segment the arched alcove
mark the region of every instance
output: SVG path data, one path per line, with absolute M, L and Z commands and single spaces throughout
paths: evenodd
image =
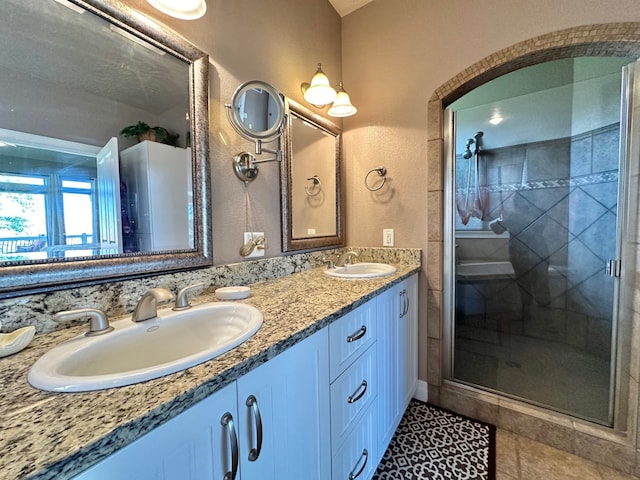
M 635 434 L 638 405 L 634 395 L 626 395 L 621 406 L 622 418 L 617 418 L 614 429 L 594 428 L 585 433 L 587 427 L 559 415 L 538 415 L 535 408 L 528 409 L 488 395 L 457 387 L 445 378 L 443 357 L 446 353 L 444 331 L 445 327 L 443 290 L 444 280 L 444 206 L 445 141 L 444 108 L 475 88 L 503 75 L 522 68 L 557 59 L 587 56 L 640 57 L 640 22 L 580 26 L 550 33 L 521 42 L 499 51 L 472 65 L 447 81 L 434 92 L 428 104 L 428 249 L 426 258 L 429 295 L 427 319 L 427 379 L 429 386 L 429 401 L 534 438 L 538 440 L 629 472 L 636 469 L 635 452 L 637 445 Z M 637 391 L 638 383 L 629 376 L 626 390 Z M 518 424 L 527 426 L 529 433 L 518 431 Z M 536 421 L 536 429 L 529 428 Z

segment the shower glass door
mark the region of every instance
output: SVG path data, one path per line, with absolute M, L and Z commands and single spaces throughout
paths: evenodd
M 455 380 L 603 424 L 612 423 L 615 354 L 618 235 L 618 201 L 620 162 L 620 104 L 623 67 L 630 59 L 594 58 L 585 57 L 556 61 L 522 69 L 481 86 L 453 103 L 455 158 L 453 168 L 454 195 L 451 224 L 455 233 L 452 375 Z

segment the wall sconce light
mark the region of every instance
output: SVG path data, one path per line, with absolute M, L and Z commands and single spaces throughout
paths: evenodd
M 333 102 L 336 97 L 336 90 L 331 86 L 328 78 L 322 70 L 320 62 L 318 64 L 317 70 L 310 83 L 303 83 L 301 87 L 305 101 L 318 107 L 322 107 Z
M 342 82 L 340 82 L 336 98 L 333 103 L 333 104 L 327 112 L 329 116 L 338 117 L 345 117 L 353 115 L 357 112 L 357 108 L 351 104 L 350 98 L 346 91 L 344 90 Z
M 305 83 L 301 84 L 301 88 L 305 101 L 319 108 L 334 103 L 328 111 L 328 115 L 335 117 L 345 117 L 353 115 L 357 112 L 356 107 L 351 104 L 350 97 L 344 89 L 341 81 L 337 90 L 332 87 L 326 74 L 322 71 L 321 64 L 318 62 L 318 67 L 316 72 L 310 83 Z
M 202 17 L 206 11 L 206 0 L 147 0 L 147 2 L 160 11 L 173 17 L 185 20 L 193 20 Z

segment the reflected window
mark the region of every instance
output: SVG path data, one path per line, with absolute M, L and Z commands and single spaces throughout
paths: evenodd
M 10 155 L 0 154 L 2 169 L 11 169 L 11 172 L 0 172 L 0 260 L 27 260 L 58 257 L 72 257 L 93 255 L 91 244 L 95 242 L 97 228 L 96 197 L 95 178 L 85 173 L 74 175 L 59 175 L 53 161 L 50 173 L 39 175 L 27 174 L 29 162 L 19 161 Z M 23 153 L 29 149 L 21 148 Z M 83 163 L 86 157 L 81 156 Z

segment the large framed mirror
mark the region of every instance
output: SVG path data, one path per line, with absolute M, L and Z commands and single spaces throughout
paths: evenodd
M 208 146 L 208 56 L 169 30 L 116 0 L 5 0 L 0 21 L 0 96 L 6 100 L 0 108 L 0 298 L 21 294 L 212 265 Z
M 302 106 L 289 98 L 285 98 L 286 126 L 284 135 L 285 141 L 285 153 L 281 168 L 282 248 L 284 252 L 310 249 L 324 247 L 339 247 L 344 245 L 343 226 L 343 207 L 341 187 L 341 129 L 333 123 Z

